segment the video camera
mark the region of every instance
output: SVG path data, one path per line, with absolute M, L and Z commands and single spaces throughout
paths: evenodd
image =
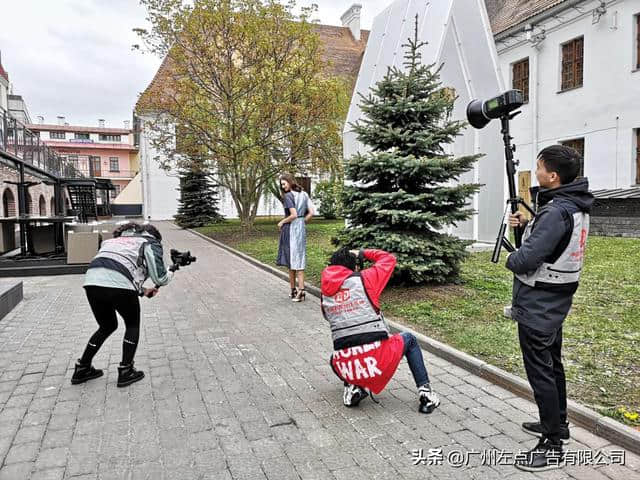
M 523 231 L 520 227 L 514 227 L 515 248 L 506 236 L 509 219 L 509 208 L 514 215 L 521 204 L 535 217 L 535 211 L 521 198 L 517 196 L 515 179 L 516 167 L 519 163 L 514 157 L 515 145 L 511 145 L 512 136 L 510 136 L 509 121 L 522 112 L 516 111 L 524 104 L 524 98 L 522 92 L 518 90 L 509 90 L 491 99 L 485 101 L 479 100 L 472 100 L 467 107 L 467 119 L 472 126 L 477 129 L 482 129 L 494 119 L 500 119 L 502 127 L 501 132 L 504 142 L 509 195 L 491 260 L 494 264 L 499 262 L 500 252 L 503 247 L 511 253 L 521 246 Z
M 196 257 L 191 256 L 190 251 L 182 252 L 175 249 L 171 249 L 170 253 L 172 264 L 168 269 L 173 272 L 177 271 L 181 267 L 187 266 L 192 263 L 196 262 Z

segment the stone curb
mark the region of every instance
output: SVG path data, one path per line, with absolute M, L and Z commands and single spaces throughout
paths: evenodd
M 423 349 L 445 360 L 511 392 L 520 397 L 533 401 L 533 394 L 528 382 L 523 379 L 445 344 L 420 333 L 393 320 L 386 318 L 393 331 L 399 332 L 406 331 L 415 335 Z M 603 438 L 636 454 L 640 455 L 640 432 L 596 412 L 572 400 L 568 400 L 568 413 L 570 421 Z M 191 229 L 186 229 L 191 233 L 237 256 L 251 264 L 286 281 L 290 280 L 287 274 L 231 247 Z M 306 284 L 306 291 L 319 298 L 321 294 L 320 289 L 312 285 Z

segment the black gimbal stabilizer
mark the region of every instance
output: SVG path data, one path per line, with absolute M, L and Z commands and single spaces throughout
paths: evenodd
M 172 264 L 168 269 L 173 272 L 177 271 L 181 267 L 187 266 L 192 263 L 196 262 L 196 257 L 191 256 L 190 251 L 182 252 L 175 249 L 171 249 L 170 253 Z
M 187 266 L 196 261 L 196 257 L 191 256 L 190 251 L 182 252 L 171 248 L 170 253 L 172 264 L 168 269 L 169 271 L 174 272 L 178 270 L 182 266 Z M 146 295 L 142 292 L 139 292 L 139 296 L 148 296 L 149 299 L 154 295 Z M 156 289 L 160 288 L 157 284 L 155 287 Z
M 514 159 L 515 145 L 510 144 L 513 137 L 510 136 L 509 121 L 522 112 L 514 111 L 521 107 L 524 102 L 522 93 L 518 90 L 509 90 L 496 97 L 486 101 L 474 100 L 467 106 L 467 117 L 470 124 L 477 129 L 482 129 L 493 119 L 501 119 L 502 131 L 505 153 L 507 177 L 508 181 L 509 195 L 499 231 L 494 248 L 491 262 L 499 263 L 500 254 L 503 247 L 511 253 L 521 246 L 523 232 L 521 227 L 514 227 L 515 248 L 506 236 L 509 219 L 509 208 L 514 215 L 521 204 L 534 216 L 534 211 L 522 198 L 517 196 L 515 177 L 518 161 Z

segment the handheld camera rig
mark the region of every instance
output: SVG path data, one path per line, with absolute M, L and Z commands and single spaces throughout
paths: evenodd
M 177 271 L 181 267 L 187 266 L 197 261 L 196 257 L 191 256 L 190 251 L 182 252 L 175 249 L 171 249 L 170 253 L 172 264 L 168 269 L 173 272 Z

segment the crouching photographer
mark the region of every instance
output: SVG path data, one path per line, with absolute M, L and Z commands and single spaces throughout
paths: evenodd
M 390 279 L 396 264 L 395 256 L 384 251 L 371 249 L 359 251 L 342 248 L 332 255 L 329 266 L 322 271 L 322 311 L 331 328 L 334 352 L 330 361 L 333 371 L 344 383 L 343 404 L 348 407 L 354 407 L 371 392 L 377 394 L 383 390 L 394 374 L 404 354 L 418 388 L 419 412 L 428 414 L 440 405 L 440 400 L 432 390 L 420 347 L 414 335 L 407 332 L 391 336 L 379 306 L 379 297 Z M 362 269 L 365 258 L 375 264 L 370 268 Z
M 140 327 L 140 296 L 151 298 L 157 295 L 160 287 L 168 284 L 172 276 L 166 269 L 163 258 L 162 236 L 154 226 L 149 224 L 142 225 L 132 222 L 119 226 L 113 233 L 113 238 L 103 241 L 99 251 L 90 264 L 85 277 L 84 288 L 91 308 L 99 327 L 89 340 L 81 358 L 77 361 L 71 383 L 80 384 L 103 375 L 103 371 L 92 367 L 92 360 L 105 341 L 117 328 L 116 311 L 122 318 L 126 327 L 123 341 L 122 358 L 118 371 L 117 387 L 124 387 L 140 380 L 144 377 L 144 372 L 134 369 L 134 358 L 138 344 Z M 172 249 L 171 253 L 174 264 L 168 269 L 172 272 L 196 260 L 187 253 L 180 253 Z M 155 287 L 145 289 L 144 284 L 150 277 Z

